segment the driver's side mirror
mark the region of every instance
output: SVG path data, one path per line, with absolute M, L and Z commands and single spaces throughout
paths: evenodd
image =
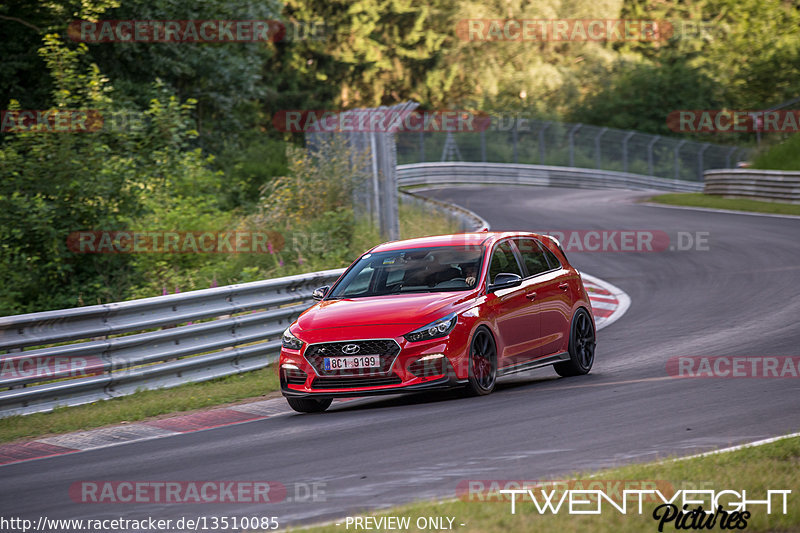
M 521 284 L 522 280 L 521 276 L 511 273 L 500 273 L 496 275 L 494 282 L 487 287 L 487 292 L 493 292 L 497 290 L 518 286 Z
M 326 295 L 330 289 L 330 286 L 323 286 L 318 288 L 317 288 L 313 291 L 312 295 L 312 299 L 316 300 L 318 301 L 323 299 Z

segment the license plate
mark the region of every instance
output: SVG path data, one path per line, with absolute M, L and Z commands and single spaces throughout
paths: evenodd
M 358 369 L 375 368 L 380 367 L 380 357 L 376 355 L 372 355 L 370 356 L 333 357 L 328 357 L 324 358 L 324 369 L 327 371 L 331 371 L 349 369 Z

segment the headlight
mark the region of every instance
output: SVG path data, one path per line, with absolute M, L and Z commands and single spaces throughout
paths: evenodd
M 303 347 L 303 342 L 294 335 L 293 335 L 288 327 L 284 332 L 282 338 L 282 347 L 295 350 L 299 350 Z
M 417 329 L 403 336 L 410 342 L 414 342 L 436 338 L 445 336 L 449 334 L 455 326 L 457 319 L 457 315 L 450 314 L 427 325 Z

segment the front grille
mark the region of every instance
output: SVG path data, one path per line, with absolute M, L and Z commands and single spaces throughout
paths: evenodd
M 396 357 L 400 351 L 400 346 L 393 339 L 375 339 L 373 340 L 347 341 L 313 344 L 307 347 L 304 356 L 319 376 L 352 376 L 370 374 L 388 374 Z M 324 357 L 363 356 L 369 356 L 376 355 L 380 357 L 380 367 L 372 369 L 339 369 L 325 372 L 324 363 Z M 354 353 L 344 353 L 341 348 L 347 345 L 358 345 L 358 350 Z
M 382 377 L 362 378 L 358 377 L 342 378 L 319 378 L 314 380 L 311 387 L 313 389 L 342 389 L 364 387 L 371 387 L 391 385 L 399 385 L 402 381 L 398 376 L 390 376 L 388 377 Z

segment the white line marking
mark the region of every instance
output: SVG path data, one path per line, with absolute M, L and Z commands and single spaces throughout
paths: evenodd
M 790 438 L 800 437 L 800 432 L 769 438 L 738 445 L 684 457 L 674 458 L 668 462 L 674 462 L 709 456 L 724 453 L 730 452 L 752 447 L 756 447 Z M 662 464 L 667 461 L 662 461 L 655 464 Z
M 618 302 L 617 298 L 612 295 L 608 295 L 590 292 L 587 287 L 587 292 L 589 292 L 590 299 L 593 301 L 599 301 L 603 302 L 614 303 Z
M 677 209 L 716 213 L 756 216 L 792 219 L 800 220 L 800 216 L 796 215 L 790 215 L 744 211 L 723 209 L 705 208 L 701 207 L 683 206 L 660 204 L 649 202 L 645 202 L 638 204 L 645 206 L 672 209 Z
M 36 441 L 82 451 L 104 448 L 115 445 L 177 435 L 179 432 L 146 425 L 142 423 L 135 423 L 70 433 L 37 439 Z
M 590 296 L 590 299 L 593 309 L 616 310 L 618 307 L 618 301 L 610 302 L 605 302 L 596 300 Z
M 596 316 L 597 330 L 607 327 L 622 317 L 631 305 L 631 299 L 623 290 L 606 281 L 591 275 L 581 272 L 581 277 L 590 283 L 601 287 L 611 293 L 620 303 L 610 316 L 605 318 Z

